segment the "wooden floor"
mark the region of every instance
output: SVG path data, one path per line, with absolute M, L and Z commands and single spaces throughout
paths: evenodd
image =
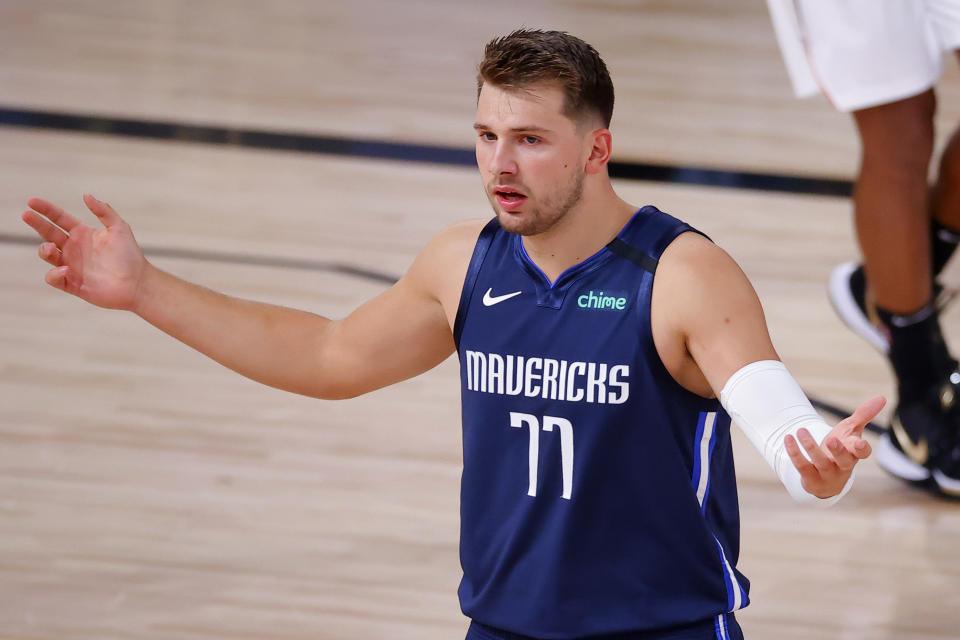
M 159 266 L 224 292 L 341 316 L 385 286 L 375 280 L 328 271 L 257 264 L 255 259 L 289 258 L 343 264 L 398 276 L 431 236 L 455 220 L 490 215 L 474 169 L 0 126 L 0 515 L 0 638 L 461 639 L 467 623 L 457 607 L 460 446 L 457 367 L 452 359 L 418 379 L 347 402 L 322 402 L 273 391 L 228 372 L 127 314 L 97 310 L 43 285 L 43 265 L 18 218 L 28 196 L 41 195 L 81 213 L 80 194 L 88 190 L 115 205 Z M 589 0 L 454 2 L 444 0 L 235 3 L 224 0 L 8 0 L 0 4 L 0 107 L 471 147 L 475 66 L 485 40 L 521 25 L 568 29 L 595 44 L 611 68 L 618 94 L 613 146 L 619 160 L 850 179 L 858 150 L 850 121 L 821 100 L 793 100 L 763 3 L 748 0 Z M 738 616 L 749 639 L 956 639 L 960 625 L 960 506 L 913 491 L 866 462 L 851 495 L 832 511 L 796 508 L 747 441 L 735 434 L 744 528 L 740 567 L 752 581 L 752 605 Z M 809 393 L 843 408 L 893 388 L 884 361 L 834 319 L 823 287 L 832 265 L 857 256 L 846 199 L 619 180 L 617 190 L 636 204 L 652 203 L 704 229 L 739 261 L 760 292 L 779 353 Z M 941 140 L 960 116 L 959 74 L 951 63 L 941 93 Z M 943 319 L 948 339 L 960 346 L 960 310 L 952 308 Z M 195 251 L 211 259 L 174 257 L 170 250 Z

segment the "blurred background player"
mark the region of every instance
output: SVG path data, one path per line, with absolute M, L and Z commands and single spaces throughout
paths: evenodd
M 960 0 L 838 0 L 833 2 L 767 0 L 776 33 L 795 92 L 802 98 L 821 91 L 838 110 L 852 113 L 861 142 L 861 160 L 853 197 L 856 231 L 863 258 L 862 264 L 846 263 L 835 267 L 828 286 L 831 303 L 846 324 L 888 358 L 896 377 L 899 400 L 888 431 L 877 448 L 877 461 L 890 473 L 909 482 L 921 483 L 960 498 L 960 402 L 960 374 L 941 333 L 938 312 L 949 299 L 936 279 L 955 250 L 960 239 L 960 136 L 955 130 L 940 158 L 939 171 L 931 189 L 927 179 L 934 148 L 935 85 L 941 73 L 944 52 L 960 49 Z

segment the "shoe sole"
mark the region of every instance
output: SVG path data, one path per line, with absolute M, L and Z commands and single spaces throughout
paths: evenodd
M 883 355 L 887 355 L 889 351 L 889 344 L 886 338 L 869 320 L 860 309 L 850 290 L 849 282 L 852 274 L 857 268 L 857 263 L 849 262 L 837 266 L 831 273 L 828 286 L 828 296 L 832 306 L 839 317 L 851 330 L 862 338 Z
M 960 480 L 948 477 L 938 469 L 930 471 L 924 467 L 913 462 L 892 444 L 890 433 L 885 433 L 878 442 L 874 450 L 875 458 L 879 466 L 885 471 L 898 479 L 914 485 L 925 488 L 936 494 L 947 498 L 960 499 Z
M 945 475 L 939 469 L 934 469 L 932 474 L 933 479 L 941 493 L 947 496 L 955 498 L 960 498 L 960 480 L 951 478 Z
M 888 432 L 882 435 L 874 450 L 875 458 L 880 467 L 890 474 L 902 480 L 912 483 L 926 483 L 931 477 L 931 472 L 924 467 L 915 463 L 893 445 L 891 439 L 892 435 Z M 960 483 L 957 483 L 958 496 L 960 494 Z

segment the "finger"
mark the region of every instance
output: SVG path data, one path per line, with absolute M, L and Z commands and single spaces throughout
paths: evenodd
M 801 453 L 799 445 L 792 435 L 787 435 L 784 440 L 785 448 L 791 461 L 794 466 L 802 476 L 807 476 L 816 472 L 814 465 Z
M 69 269 L 66 265 L 49 270 L 44 278 L 47 283 L 55 288 L 66 291 L 67 287 L 67 277 Z
M 800 428 L 797 432 L 797 438 L 800 444 L 806 452 L 810 460 L 817 469 L 822 473 L 830 470 L 833 465 L 833 461 L 827 456 L 810 433 L 806 428 Z
M 45 200 L 38 198 L 30 198 L 27 203 L 29 207 L 50 219 L 56 225 L 68 232 L 75 226 L 81 222 L 61 208 Z
M 86 205 L 100 220 L 104 226 L 108 228 L 122 221 L 120 217 L 110 205 L 97 199 L 93 196 L 89 194 L 84 194 L 83 198 Z
M 854 467 L 858 460 L 854 453 L 847 449 L 836 436 L 828 436 L 824 443 L 832 456 L 834 461 L 839 468 L 844 471 L 848 471 Z
M 878 415 L 885 405 L 886 401 L 885 397 L 881 396 L 877 396 L 864 402 L 856 409 L 852 415 L 842 422 L 850 426 L 848 433 L 856 435 L 860 435 L 863 431 L 866 425 Z
M 64 245 L 69 237 L 64 231 L 53 224 L 35 211 L 25 211 L 22 215 L 22 220 L 32 228 L 45 240 L 53 243 L 60 247 Z
M 866 440 L 860 439 L 854 443 L 853 450 L 853 454 L 860 460 L 868 458 L 872 452 L 872 447 Z
M 41 258 L 54 266 L 61 266 L 63 254 L 61 250 L 52 242 L 48 242 L 40 245 L 38 253 Z

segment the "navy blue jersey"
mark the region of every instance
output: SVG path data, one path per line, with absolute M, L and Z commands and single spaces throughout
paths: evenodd
M 655 350 L 650 327 L 650 301 L 657 260 L 674 237 L 693 228 L 651 206 L 641 208 L 610 244 L 550 282 L 525 252 L 520 236 L 505 232 L 494 219 L 481 232 L 467 273 L 454 329 L 461 369 L 464 462 L 461 497 L 461 561 L 464 575 L 458 592 L 464 614 L 487 625 L 537 638 L 564 639 L 607 633 L 663 628 L 715 617 L 747 605 L 748 582 L 735 568 L 739 550 L 739 517 L 728 416 L 717 401 L 692 394 L 673 381 Z

